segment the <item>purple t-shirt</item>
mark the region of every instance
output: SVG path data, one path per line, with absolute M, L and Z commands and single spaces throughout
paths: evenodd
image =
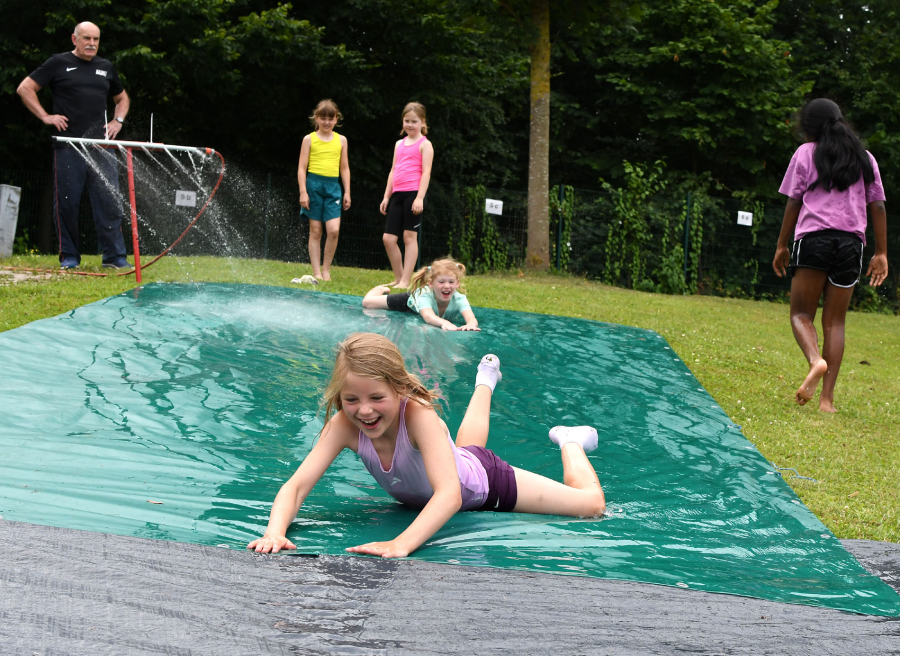
M 867 151 L 875 176 L 874 182 L 866 185 L 862 177 L 845 191 L 834 189 L 827 191 L 820 185 L 809 192 L 809 186 L 819 178 L 814 162 L 815 142 L 802 144 L 794 154 L 780 187 L 779 192 L 792 198 L 802 200 L 802 205 L 795 230 L 794 241 L 807 234 L 821 230 L 834 229 L 856 234 L 865 245 L 865 233 L 867 222 L 866 206 L 869 202 L 886 200 L 877 163 L 873 156 Z

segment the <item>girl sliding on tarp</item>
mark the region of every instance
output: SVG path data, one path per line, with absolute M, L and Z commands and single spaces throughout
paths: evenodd
M 462 281 L 466 271 L 465 266 L 448 257 L 434 261 L 430 266 L 422 268 L 413 276 L 409 291 L 392 294 L 389 286 L 381 285 L 370 290 L 363 299 L 363 307 L 370 309 L 386 309 L 396 311 L 418 313 L 426 323 L 446 330 L 479 331 L 478 323 L 465 295 L 460 292 Z M 465 323 L 459 327 L 453 322 L 462 319 Z
M 355 451 L 369 472 L 388 493 L 403 504 L 422 510 L 409 527 L 394 539 L 351 547 L 346 551 L 392 558 L 406 557 L 428 540 L 458 511 L 477 510 L 596 517 L 605 513 L 604 492 L 586 454 L 597 447 L 597 430 L 588 426 L 551 428 L 550 439 L 561 447 L 564 484 L 509 465 L 487 448 L 492 393 L 501 376 L 498 357 L 486 354 L 477 367 L 474 391 L 454 444 L 447 427 L 436 413 L 437 395 L 406 369 L 398 348 L 384 337 L 369 333 L 354 334 L 339 344 L 333 374 L 324 395 L 326 423 L 314 447 L 276 497 L 264 536 L 249 543 L 247 548 L 263 553 L 297 548 L 285 534 L 308 494 L 343 449 Z

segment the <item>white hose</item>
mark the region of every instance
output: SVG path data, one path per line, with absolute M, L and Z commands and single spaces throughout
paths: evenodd
M 201 155 L 210 155 L 216 152 L 210 148 L 204 148 L 181 146 L 177 146 L 158 143 L 97 139 L 62 137 L 54 136 L 53 139 L 62 142 L 77 144 L 84 144 L 95 145 L 103 147 L 120 147 L 145 148 L 149 150 L 161 150 L 191 152 Z

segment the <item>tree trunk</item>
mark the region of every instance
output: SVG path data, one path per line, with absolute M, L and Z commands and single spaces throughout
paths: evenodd
M 532 20 L 538 34 L 530 49 L 531 61 L 529 169 L 528 176 L 528 226 L 526 266 L 538 269 L 546 269 L 549 265 L 549 149 L 550 101 L 550 39 L 549 34 L 550 12 L 549 0 L 532 0 Z

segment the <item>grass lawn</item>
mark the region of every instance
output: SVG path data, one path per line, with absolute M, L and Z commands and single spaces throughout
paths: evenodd
M 818 412 L 816 400 L 803 408 L 794 404 L 793 395 L 808 369 L 790 331 L 787 305 L 700 296 L 666 296 L 624 290 L 573 277 L 510 273 L 468 277 L 468 296 L 475 306 L 570 316 L 647 328 L 663 335 L 710 393 L 765 456 L 777 466 L 793 468 L 816 482 L 785 476 L 806 505 L 839 537 L 900 541 L 900 317 L 872 314 L 850 313 L 847 324 L 847 346 L 834 400 L 839 411 L 835 416 Z M 63 275 L 0 286 L 0 330 L 8 330 L 41 318 L 53 316 L 135 286 L 134 275 L 115 279 Z M 166 257 L 144 273 L 144 282 L 232 282 L 288 286 L 291 278 L 310 272 L 308 266 L 273 261 Z M 339 267 L 332 272 L 335 280 L 320 287 L 326 291 L 358 295 L 389 278 L 384 272 Z M 56 257 L 41 256 L 0 259 L 0 266 L 56 267 Z M 99 257 L 85 257 L 86 270 L 99 271 Z

